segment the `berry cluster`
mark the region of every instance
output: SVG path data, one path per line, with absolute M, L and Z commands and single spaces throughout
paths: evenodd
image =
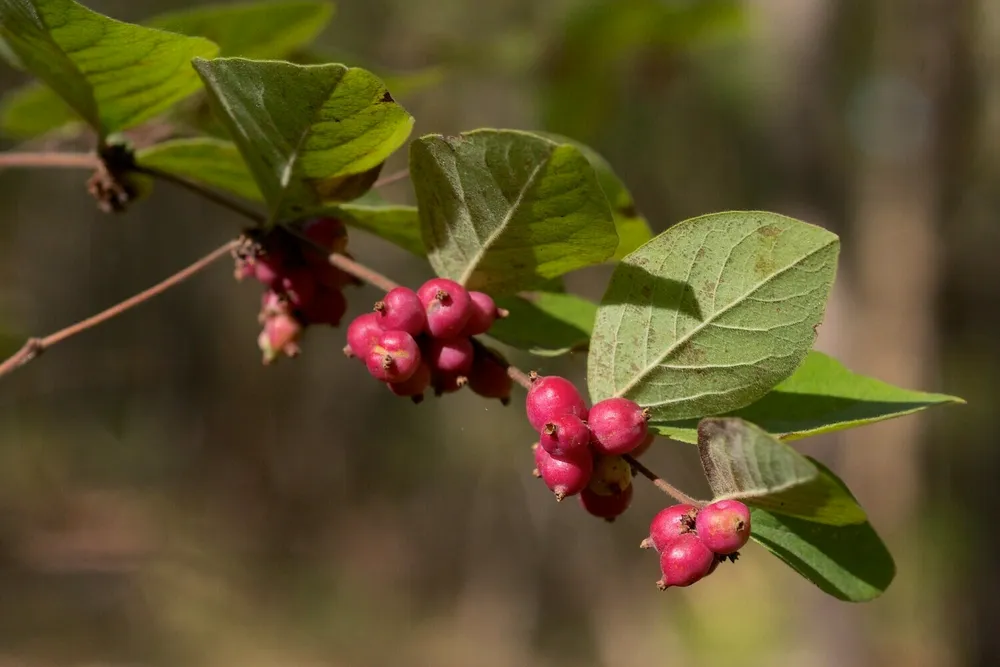
M 539 433 L 539 441 L 534 447 L 536 469 L 533 473 L 542 479 L 559 501 L 568 496 L 579 495 L 581 504 L 589 514 L 611 521 L 624 512 L 632 502 L 632 467 L 623 457 L 628 454 L 642 453 L 654 438 L 647 430 L 648 412 L 634 402 L 623 398 L 612 398 L 601 401 L 588 409 L 580 393 L 570 381 L 558 376 L 541 376 L 531 373 L 532 383 L 527 395 L 526 410 L 529 422 Z
M 509 402 L 511 382 L 506 370 L 506 362 L 494 351 L 475 343 L 471 337 L 488 332 L 495 320 L 506 315 L 486 293 L 467 290 L 457 282 L 444 278 L 436 278 L 426 282 L 416 291 L 403 287 L 394 288 L 375 304 L 373 312 L 358 316 L 348 327 L 345 354 L 364 361 L 372 377 L 384 382 L 393 393 L 420 402 L 426 390 L 431 387 L 437 396 L 456 391 L 466 385 L 480 396 L 499 399 L 505 405 Z
M 301 229 L 304 242 L 282 227 L 277 227 L 263 234 L 248 233 L 234 253 L 236 280 L 255 279 L 265 287 L 259 319 L 264 328 L 257 340 L 265 363 L 271 363 L 281 355 L 294 356 L 299 352 L 298 342 L 305 327 L 316 324 L 339 325 L 347 306 L 342 290 L 346 285 L 361 284 L 353 277 L 329 263 L 328 256 L 333 253 L 346 254 L 347 232 L 342 222 L 333 218 L 314 218 L 305 222 Z
M 650 526 L 650 535 L 641 544 L 641 548 L 653 548 L 659 553 L 662 578 L 656 583 L 662 591 L 671 586 L 686 587 L 711 574 L 720 562 L 728 558 L 734 562 L 738 557 L 738 550 L 748 542 L 751 529 L 749 508 L 737 500 L 722 500 L 710 504 L 700 509 L 688 504 L 673 505 L 659 512 L 653 519 Z

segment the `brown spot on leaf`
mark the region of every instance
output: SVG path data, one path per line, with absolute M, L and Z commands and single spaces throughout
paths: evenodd
M 629 201 L 629 204 L 622 206 L 618 207 L 618 211 L 619 215 L 627 218 L 631 218 L 638 217 L 639 213 L 634 203 Z
M 394 102 L 394 100 L 389 91 L 387 90 L 382 97 L 380 101 L 383 103 L 390 103 Z
M 778 236 L 782 230 L 778 226 L 769 224 L 764 226 L 760 227 L 757 231 L 760 235 L 771 238 Z
M 771 258 L 763 255 L 759 255 L 755 264 L 755 272 L 762 277 L 770 275 L 775 272 L 775 264 Z

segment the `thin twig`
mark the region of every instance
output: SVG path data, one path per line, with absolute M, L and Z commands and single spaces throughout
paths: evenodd
M 659 489 L 676 500 L 680 503 L 692 505 L 699 508 L 705 506 L 707 503 L 689 496 L 681 491 L 658 476 L 636 459 L 630 455 L 624 455 L 622 458 L 628 462 L 633 468 L 636 471 L 648 479 Z
M 367 283 L 375 286 L 387 292 L 400 286 L 400 285 L 391 279 L 359 263 L 343 254 L 333 253 L 327 258 L 330 264 L 355 277 Z
M 24 167 L 29 168 L 71 168 L 94 169 L 100 165 L 100 159 L 96 154 L 90 153 L 29 152 L 9 152 L 0 154 L 0 168 Z
M 409 169 L 403 169 L 401 170 L 379 179 L 374 183 L 372 187 L 377 189 L 390 184 L 397 182 L 406 178 L 409 176 Z
M 239 241 L 233 240 L 216 249 L 204 257 L 152 287 L 121 302 L 97 314 L 42 338 L 31 338 L 16 353 L 0 364 L 0 377 L 29 362 L 51 347 L 76 335 L 115 317 L 147 301 L 186 280 L 221 258 L 229 255 Z
M 174 184 L 203 197 L 219 205 L 237 213 L 260 225 L 267 221 L 267 217 L 261 213 L 201 185 L 170 173 L 147 167 L 137 166 L 133 170 Z

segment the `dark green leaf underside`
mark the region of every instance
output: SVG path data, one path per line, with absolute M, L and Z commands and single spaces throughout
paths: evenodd
M 758 401 L 732 413 L 786 440 L 794 440 L 814 435 L 852 428 L 909 414 L 939 405 L 965 403 L 962 399 L 953 396 L 908 390 L 850 371 L 834 358 L 813 350 L 794 373 Z M 653 424 L 653 428 L 662 435 L 685 442 L 697 443 L 697 419 Z
M 699 426 L 699 449 L 703 468 L 716 499 L 735 498 L 764 509 L 831 525 L 846 525 L 864 522 L 867 516 L 840 481 L 830 473 L 822 472 L 815 462 L 754 425 L 737 418 L 703 419 Z
M 862 602 L 876 598 L 886 590 L 895 577 L 895 565 L 891 555 L 869 522 L 846 526 L 832 526 L 752 508 L 752 538 L 825 592 L 843 601 Z M 821 472 L 831 474 L 822 464 L 815 462 Z

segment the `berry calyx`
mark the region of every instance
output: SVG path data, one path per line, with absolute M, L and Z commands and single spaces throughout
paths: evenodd
M 633 495 L 633 487 L 631 483 L 618 494 L 608 495 L 597 493 L 589 486 L 580 493 L 580 502 L 583 508 L 590 514 L 611 523 L 630 506 Z
M 590 437 L 590 432 L 586 424 L 577 416 L 570 414 L 556 416 L 544 426 L 540 434 L 539 443 L 549 454 L 559 457 L 574 456 L 586 452 Z
M 591 408 L 588 419 L 592 434 L 592 441 L 595 451 L 605 454 L 628 454 L 643 442 L 647 434 L 647 412 L 633 401 L 623 398 L 611 398 L 599 402 Z
M 453 338 L 461 335 L 471 315 L 471 301 L 468 291 L 461 285 L 454 281 L 443 278 L 435 278 L 424 283 L 416 293 L 426 313 L 428 331 L 434 338 Z
M 424 393 L 431 383 L 431 371 L 429 366 L 425 362 L 421 362 L 412 376 L 407 380 L 400 382 L 390 382 L 386 384 L 392 393 L 398 396 L 411 398 L 414 403 L 421 403 L 424 397 Z
M 694 530 L 697 508 L 689 504 L 679 504 L 665 508 L 655 515 L 650 524 L 649 537 L 640 544 L 641 548 L 651 548 L 661 552 L 668 544 L 681 535 Z
M 578 494 L 585 490 L 590 479 L 593 469 L 593 462 L 591 456 L 586 451 L 583 456 L 563 457 L 554 457 L 540 446 L 535 448 L 535 460 L 537 468 L 542 479 L 548 487 L 555 495 L 558 502 L 566 497 Z
M 428 341 L 424 349 L 426 360 L 434 371 L 455 375 L 466 375 L 471 371 L 474 360 L 474 350 L 471 341 L 467 338 L 456 338 L 454 339 L 432 339 Z
M 427 320 L 423 305 L 415 292 L 405 287 L 398 287 L 389 291 L 384 298 L 375 304 L 374 310 L 379 324 L 386 330 L 400 330 L 416 336 L 423 332 L 427 324 Z
M 487 333 L 497 318 L 501 316 L 494 300 L 487 294 L 477 291 L 470 291 L 470 316 L 465 327 L 464 335 L 471 336 Z
M 387 382 L 402 382 L 412 377 L 420 366 L 421 358 L 419 347 L 411 335 L 402 331 L 388 331 L 381 334 L 369 351 L 365 359 L 367 367 L 371 375 L 377 379 Z
M 695 533 L 684 533 L 665 545 L 660 555 L 660 565 L 662 577 L 657 583 L 657 587 L 661 590 L 671 587 L 686 587 L 698 581 L 708 575 L 716 561 L 715 554 L 707 547 L 703 543 Z
M 618 495 L 631 485 L 632 479 L 631 467 L 621 456 L 603 456 L 597 455 L 595 459 L 594 472 L 589 487 L 594 492 L 600 495 Z
M 347 332 L 347 339 L 348 345 L 344 352 L 361 359 L 365 359 L 373 346 L 384 331 L 378 323 L 374 313 L 366 313 L 354 319 L 348 327 Z
M 504 406 L 509 405 L 512 386 L 512 382 L 505 368 L 493 353 L 477 353 L 474 357 L 473 366 L 468 378 L 469 387 L 475 393 L 482 397 L 499 399 Z
M 566 414 L 572 414 L 583 420 L 587 419 L 588 413 L 586 405 L 576 387 L 567 379 L 557 376 L 538 376 L 532 373 L 532 384 L 527 394 L 526 403 L 526 411 L 528 419 L 534 429 L 541 432 L 547 423 L 559 416 Z
M 695 526 L 699 537 L 706 547 L 716 554 L 725 555 L 733 554 L 745 545 L 749 539 L 751 531 L 751 521 L 749 509 L 741 502 L 734 500 L 721 500 L 704 507 L 699 511 L 695 521 Z

